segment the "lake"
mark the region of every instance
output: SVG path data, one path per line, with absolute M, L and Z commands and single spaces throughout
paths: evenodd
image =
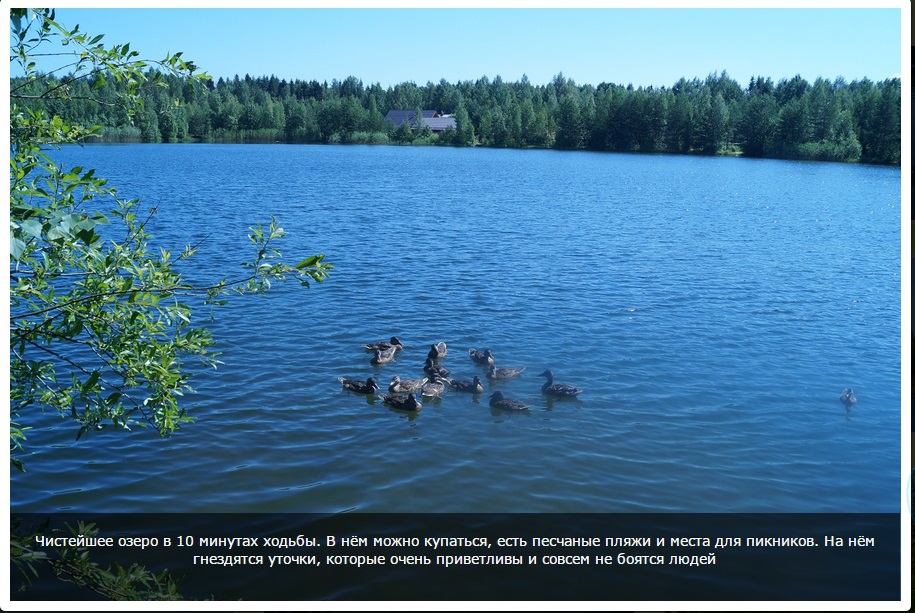
M 714 157 L 407 147 L 246 145 L 98 145 L 66 148 L 55 154 L 67 164 L 93 167 L 125 196 L 159 208 L 149 225 L 157 244 L 177 252 L 204 239 L 196 256 L 182 265 L 187 278 L 200 282 L 243 275 L 240 262 L 254 258 L 246 228 L 275 214 L 289 235 L 278 244 L 290 264 L 317 252 L 335 267 L 325 284 L 282 283 L 263 296 L 232 296 L 226 307 L 195 312 L 195 322 L 212 327 L 224 363 L 216 370 L 199 369 L 184 405 L 197 420 L 164 440 L 149 430 L 96 432 L 76 442 L 76 427 L 50 413 L 30 415 L 25 475 L 11 469 L 11 507 L 34 512 L 361 512 L 624 513 L 628 512 L 877 513 L 899 512 L 901 415 L 900 348 L 900 168 Z M 449 391 L 414 415 L 389 409 L 379 398 L 345 392 L 336 378 L 376 378 L 385 392 L 391 377 L 419 378 L 430 344 L 442 341 L 450 348 L 442 364 L 460 379 L 484 374 L 468 357 L 468 348 L 491 348 L 498 366 L 525 366 L 520 378 L 489 384 L 480 396 Z M 397 335 L 406 346 L 391 365 L 373 366 L 361 344 Z M 585 389 L 576 400 L 551 400 L 541 394 L 541 371 L 550 368 L 558 381 Z M 493 390 L 532 406 L 524 413 L 506 413 L 487 406 Z M 859 402 L 848 412 L 838 398 L 845 387 L 854 387 Z

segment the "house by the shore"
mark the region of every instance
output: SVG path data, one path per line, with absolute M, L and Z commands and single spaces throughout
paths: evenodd
M 434 132 L 439 132 L 450 129 L 456 129 L 456 121 L 452 115 L 443 115 L 433 110 L 421 110 L 421 121 L 427 125 Z M 399 127 L 404 121 L 409 121 L 412 129 L 417 129 L 417 112 L 414 110 L 389 110 L 385 117 L 385 122 L 391 122 L 395 127 Z

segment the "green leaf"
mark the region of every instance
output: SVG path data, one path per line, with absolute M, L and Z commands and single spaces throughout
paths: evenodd
M 319 262 L 320 262 L 324 255 L 315 255 L 301 261 L 297 264 L 296 264 L 295 268 L 300 270 L 304 268 L 313 266 Z
M 19 223 L 23 235 L 24 234 L 35 237 L 40 238 L 42 234 L 42 223 L 36 219 L 27 219 Z
M 61 225 L 52 228 L 48 231 L 47 235 L 48 241 L 57 241 L 68 238 L 70 235 L 67 229 Z
M 92 372 L 90 376 L 82 386 L 82 391 L 85 393 L 89 393 L 94 387 L 98 382 L 100 378 L 100 371 L 97 370 Z
M 25 252 L 27 248 L 26 244 L 21 240 L 12 236 L 10 238 L 10 254 L 13 259 L 17 261 L 19 260 Z

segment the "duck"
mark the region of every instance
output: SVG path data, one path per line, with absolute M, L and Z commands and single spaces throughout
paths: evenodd
M 390 341 L 382 341 L 370 343 L 367 343 L 363 345 L 365 349 L 373 351 L 378 350 L 386 350 L 394 347 L 396 351 L 403 350 L 403 343 L 395 336 L 392 336 Z
M 444 358 L 447 354 L 447 348 L 445 342 L 441 342 L 437 344 L 431 344 L 431 348 L 428 354 L 428 357 L 434 360 Z
M 464 392 L 471 392 L 476 394 L 483 393 L 484 389 L 482 382 L 479 376 L 475 376 L 473 381 L 465 380 L 456 380 L 448 378 L 444 380 L 450 385 L 453 390 Z
M 490 379 L 507 379 L 519 376 L 526 367 L 513 367 L 497 368 L 495 364 L 491 364 L 487 373 L 487 377 Z
M 548 378 L 541 389 L 542 393 L 548 395 L 557 397 L 570 398 L 575 397 L 584 390 L 570 385 L 553 383 L 554 376 L 552 371 L 548 369 L 539 375 Z
M 445 386 L 441 379 L 437 376 L 433 375 L 432 380 L 424 384 L 421 391 L 423 397 L 440 398 L 445 390 Z
M 365 381 L 356 380 L 339 377 L 338 380 L 343 386 L 347 390 L 357 393 L 372 395 L 380 389 L 374 378 L 370 377 Z
M 393 396 L 386 394 L 381 394 L 380 396 L 385 404 L 395 409 L 407 411 L 419 411 L 422 407 L 422 405 L 412 393 L 405 396 Z
M 490 407 L 503 410 L 512 411 L 521 411 L 529 409 L 530 406 L 520 401 L 513 399 L 505 398 L 503 392 L 497 391 L 491 395 L 489 402 Z
M 857 399 L 852 388 L 846 388 L 840 397 L 840 401 L 844 404 L 847 409 L 850 409 L 857 401 Z
M 370 361 L 372 365 L 381 365 L 393 361 L 396 350 L 396 346 L 392 346 L 386 350 L 376 349 L 373 356 Z
M 469 348 L 469 354 L 471 359 L 475 364 L 488 366 L 494 364 L 494 358 L 490 349 L 486 349 L 482 351 L 479 351 L 474 348 Z
M 449 376 L 450 372 L 442 367 L 433 363 L 433 359 L 431 357 L 427 357 L 423 370 L 431 376 L 437 376 L 443 379 Z
M 394 374 L 388 388 L 392 394 L 407 393 L 412 393 L 421 390 L 422 386 L 430 379 L 427 378 L 403 380 Z

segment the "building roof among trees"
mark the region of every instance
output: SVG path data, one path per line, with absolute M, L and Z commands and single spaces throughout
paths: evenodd
M 433 132 L 456 128 L 456 122 L 454 118 L 450 116 L 443 116 L 436 111 L 432 110 L 421 110 L 422 120 Z M 390 121 L 396 126 L 400 125 L 405 121 L 409 121 L 413 129 L 416 129 L 416 110 L 402 110 L 394 109 L 387 112 L 385 117 L 385 121 Z

